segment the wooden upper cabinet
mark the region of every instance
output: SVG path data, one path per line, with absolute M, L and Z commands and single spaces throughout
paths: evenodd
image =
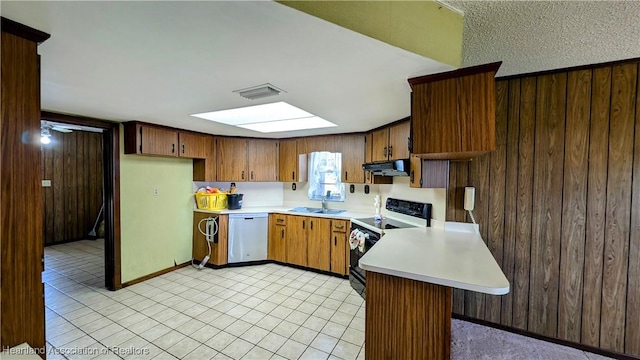
M 389 127 L 389 137 L 388 154 L 389 160 L 407 159 L 410 157 L 409 148 L 410 124 L 409 120 Z
M 448 72 L 409 79 L 412 90 L 412 131 L 413 153 L 423 158 L 434 159 L 467 160 L 494 150 L 496 146 L 495 135 L 495 75 L 501 63 L 493 63 Z
M 320 151 L 337 152 L 341 152 L 341 145 L 337 140 L 337 135 L 329 135 L 327 136 L 315 136 L 306 138 L 306 153 L 316 152 Z
M 406 159 L 410 156 L 408 145 L 410 133 L 410 121 L 404 121 L 379 130 L 374 131 L 372 134 L 371 161 L 374 162 L 391 160 Z
M 269 139 L 247 139 L 248 147 L 248 167 L 247 171 L 248 181 L 278 181 L 278 141 Z
M 278 180 L 284 182 L 290 182 L 307 181 L 307 167 L 306 144 L 305 139 L 288 139 L 279 141 L 279 157 L 278 161 L 279 165 L 279 173 Z
M 224 137 L 220 137 L 216 140 L 217 170 L 217 181 L 277 181 L 278 165 L 278 144 L 277 140 L 267 139 L 251 139 Z
M 213 150 L 208 148 L 209 140 L 210 136 L 201 134 L 186 132 L 179 132 L 179 154 L 178 156 L 182 157 L 198 159 L 203 159 L 207 158 L 208 153 Z
M 136 154 L 162 156 L 178 156 L 178 131 L 171 129 L 149 125 L 137 122 L 129 122 L 124 124 L 125 130 L 125 154 Z
M 365 179 L 362 165 L 365 161 L 365 135 L 360 134 L 358 135 L 344 135 L 339 137 L 339 142 L 341 143 L 342 163 L 342 168 L 341 181 L 347 183 L 364 183 Z
M 388 152 L 389 132 L 388 127 L 380 130 L 374 131 L 372 134 L 372 144 L 371 161 L 374 162 L 380 161 L 384 161 L 388 160 Z
M 217 171 L 217 181 L 248 181 L 247 166 L 247 140 L 243 138 L 219 137 L 216 139 Z

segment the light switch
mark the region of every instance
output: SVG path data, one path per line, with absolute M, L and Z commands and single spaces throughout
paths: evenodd
M 157 188 L 153 188 L 153 195 L 155 196 L 159 196 L 159 189 Z
M 52 185 L 52 184 L 51 180 L 42 180 L 42 187 L 51 187 Z

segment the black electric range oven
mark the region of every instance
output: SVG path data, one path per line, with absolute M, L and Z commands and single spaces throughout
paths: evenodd
M 350 250 L 350 268 L 349 277 L 352 288 L 364 298 L 366 298 L 366 272 L 359 267 L 359 260 L 367 251 L 377 243 L 384 234 L 384 230 L 424 226 L 430 226 L 431 212 L 431 204 L 421 203 L 390 198 L 386 202 L 386 209 L 392 212 L 411 216 L 417 218 L 411 223 L 389 218 L 384 219 L 380 221 L 373 218 L 351 219 L 351 232 L 357 230 L 365 234 L 365 240 L 363 252 L 358 247 Z

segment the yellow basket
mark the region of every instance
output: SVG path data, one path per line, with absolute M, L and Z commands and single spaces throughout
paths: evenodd
M 221 210 L 227 208 L 228 204 L 227 197 L 227 193 L 206 194 L 200 193 L 196 193 L 195 195 L 197 207 L 202 210 Z

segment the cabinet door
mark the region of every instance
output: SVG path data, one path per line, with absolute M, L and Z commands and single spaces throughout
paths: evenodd
M 388 158 L 388 150 L 389 130 L 387 128 L 373 132 L 372 141 L 372 162 L 381 161 L 386 161 Z
M 293 182 L 298 181 L 299 176 L 298 169 L 298 159 L 297 140 L 281 140 L 279 144 L 279 181 L 288 182 Z
M 252 139 L 247 141 L 248 143 L 248 181 L 278 181 L 278 144 L 277 140 L 259 139 Z
M 410 125 L 409 121 L 407 121 L 402 123 L 394 125 L 389 128 L 389 146 L 388 151 L 389 159 L 393 160 L 402 159 L 407 159 L 410 155 L 408 147 L 408 142 L 410 134 Z
M 457 98 L 451 94 L 456 94 L 456 78 L 417 85 L 413 87 L 412 102 L 412 119 L 413 153 L 417 154 L 438 153 L 452 153 L 461 151 L 461 129 L 456 117 L 458 110 Z
M 178 156 L 178 133 L 173 130 L 150 126 L 140 125 L 139 128 L 139 153 L 148 155 L 171 156 Z
M 415 188 L 422 188 L 422 159 L 414 155 L 410 156 L 410 178 L 409 176 L 410 183 L 410 187 Z
M 309 218 L 301 216 L 287 216 L 287 222 L 286 245 L 286 262 L 302 266 L 307 266 L 307 226 L 309 226 Z
M 364 183 L 364 171 L 361 169 L 365 159 L 365 135 L 344 135 L 339 137 L 339 141 L 341 142 L 342 150 L 341 148 L 342 156 L 342 177 L 341 181 L 347 183 Z
M 276 222 L 272 220 L 272 216 L 270 216 L 270 229 L 269 233 L 268 254 L 268 259 L 277 261 L 282 262 L 286 262 L 286 226 L 280 225 Z
M 312 268 L 326 271 L 330 271 L 331 267 L 330 263 L 331 253 L 330 234 L 331 236 L 331 219 L 311 217 L 307 219 L 309 223 L 307 231 L 308 233 L 308 266 Z
M 179 149 L 179 157 L 202 159 L 206 159 L 208 151 L 207 145 L 209 136 L 205 135 L 185 132 L 180 132 L 179 135 L 180 146 Z
M 216 139 L 217 165 L 217 181 L 248 181 L 247 166 L 247 157 L 246 140 L 239 138 L 232 138 L 220 137 Z
M 368 133 L 365 137 L 365 163 L 369 163 L 372 162 L 372 149 L 373 135 L 372 133 Z M 370 184 L 371 184 L 373 179 L 373 175 L 369 171 L 365 171 L 365 183 Z
M 347 260 L 348 256 L 345 252 L 348 246 L 347 239 L 348 221 L 336 220 L 332 220 L 331 243 L 331 272 L 343 275 L 347 274 L 348 263 Z

